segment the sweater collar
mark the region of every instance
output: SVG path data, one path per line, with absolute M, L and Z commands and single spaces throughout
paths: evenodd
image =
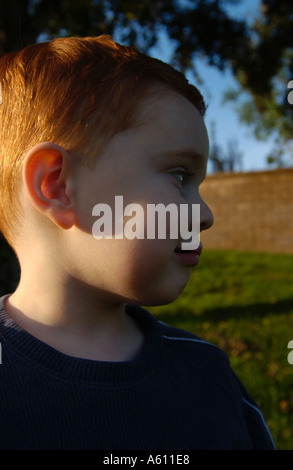
M 161 341 L 159 322 L 148 312 L 139 306 L 131 305 L 126 305 L 126 313 L 134 318 L 141 327 L 144 334 L 144 343 L 136 357 L 130 361 L 118 362 L 109 362 L 97 361 L 73 357 L 62 353 L 33 336 L 22 328 L 10 317 L 5 309 L 5 300 L 10 294 L 0 297 L 0 339 L 2 347 L 2 364 L 5 364 L 6 348 L 22 360 L 30 363 L 37 373 L 41 371 L 61 380 L 82 383 L 95 387 L 112 387 L 124 385 L 140 381 L 150 374 L 153 368 L 157 365 L 160 354 Z

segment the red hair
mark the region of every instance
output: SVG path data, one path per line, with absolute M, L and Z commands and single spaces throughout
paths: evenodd
M 10 53 L 0 58 L 0 94 L 2 92 L 2 104 L 0 104 L 0 139 L 1 143 L 0 164 L 0 228 L 3 234 L 11 245 L 19 218 L 21 179 L 21 171 L 24 158 L 29 149 L 37 143 L 47 141 L 56 143 L 77 158 L 82 158 L 85 164 L 89 164 L 92 156 L 89 150 L 95 142 L 95 149 L 117 133 L 135 124 L 139 104 L 156 83 L 160 83 L 179 93 L 192 102 L 204 117 L 205 105 L 202 96 L 196 87 L 192 86 L 181 73 L 162 61 L 144 55 L 131 48 L 115 43 L 110 36 L 103 35 L 98 37 L 76 38 L 58 38 L 48 42 L 31 45 L 19 51 Z

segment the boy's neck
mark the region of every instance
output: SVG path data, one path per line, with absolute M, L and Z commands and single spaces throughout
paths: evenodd
M 142 346 L 144 337 L 142 331 L 133 318 L 127 315 L 125 311 L 125 304 L 102 300 L 97 293 L 81 285 L 73 285 L 68 282 L 63 285 L 54 282 L 55 286 L 46 286 L 44 290 L 41 283 L 28 283 L 22 278 L 18 287 L 14 293 L 6 299 L 5 307 L 11 318 L 30 334 L 59 351 L 70 356 L 93 360 L 119 362 L 133 359 Z

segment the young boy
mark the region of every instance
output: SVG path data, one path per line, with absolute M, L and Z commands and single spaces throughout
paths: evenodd
M 30 46 L 2 57 L 0 61 L 1 103 L 1 197 L 0 214 L 1 230 L 16 253 L 21 267 L 21 278 L 16 291 L 0 299 L 0 338 L 2 353 L 0 369 L 0 449 L 274 449 L 274 444 L 260 412 L 230 368 L 225 354 L 216 347 L 187 332 L 160 323 L 140 306 L 167 304 L 175 300 L 188 282 L 191 270 L 198 262 L 202 246 L 192 250 L 182 250 L 182 237 L 132 237 L 120 232 L 130 220 L 131 210 L 117 221 L 117 216 L 104 236 L 94 237 L 93 224 L 98 219 L 93 207 L 101 203 L 114 210 L 117 196 L 123 197 L 123 205 L 138 204 L 146 213 L 151 204 L 179 205 L 200 205 L 200 230 L 208 229 L 213 223 L 212 214 L 199 195 L 199 185 L 205 177 L 209 146 L 204 120 L 205 105 L 201 95 L 180 73 L 168 65 L 113 42 L 107 35 L 94 38 L 67 38 Z

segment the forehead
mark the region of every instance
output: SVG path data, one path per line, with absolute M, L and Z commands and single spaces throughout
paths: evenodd
M 191 155 L 196 162 L 205 167 L 207 162 L 209 150 L 209 140 L 204 120 L 196 107 L 183 96 L 168 89 L 156 89 L 139 103 L 136 114 L 134 124 L 123 131 L 113 136 L 107 143 L 103 151 L 96 160 L 96 165 L 100 166 L 105 163 L 109 170 L 114 165 L 122 171 L 132 169 L 142 169 L 151 162 L 158 161 L 161 157 L 170 161 L 176 160 L 178 164 L 178 156 Z
M 209 139 L 204 121 L 198 109 L 189 101 L 181 95 L 172 91 L 164 89 L 159 90 L 155 90 L 154 94 L 142 101 L 139 108 L 138 123 L 141 134 L 149 135 L 149 145 L 158 151 L 164 147 L 164 151 L 168 150 L 174 152 L 183 150 L 200 154 L 207 158 L 209 151 Z

